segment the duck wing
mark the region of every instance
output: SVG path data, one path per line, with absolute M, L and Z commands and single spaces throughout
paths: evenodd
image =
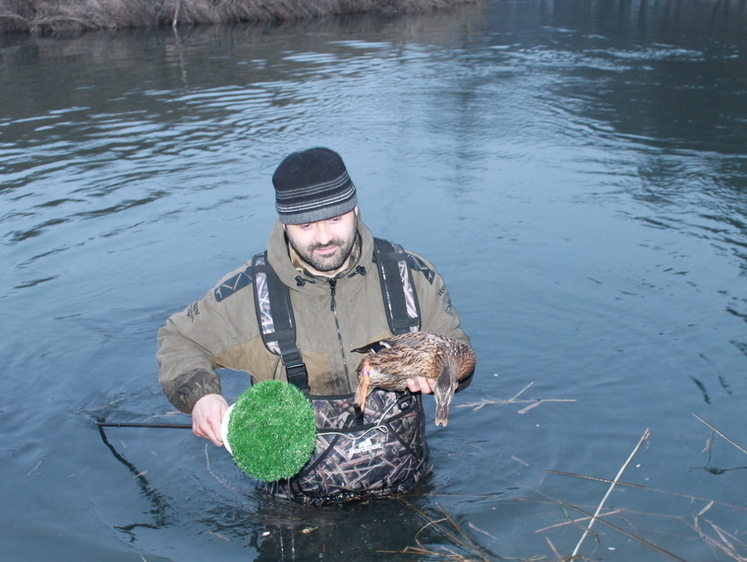
M 367 353 L 372 351 L 376 353 L 386 348 L 390 348 L 394 346 L 402 346 L 415 349 L 420 347 L 426 342 L 435 338 L 439 340 L 444 337 L 424 332 L 411 332 L 390 337 L 375 341 L 360 347 L 354 348 L 352 352 Z

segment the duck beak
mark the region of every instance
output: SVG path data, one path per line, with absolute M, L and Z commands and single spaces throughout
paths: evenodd
M 438 376 L 436 386 L 434 390 L 435 406 L 435 422 L 437 426 L 442 427 L 447 425 L 449 413 L 449 406 L 455 392 L 457 384 L 455 378 L 455 371 L 451 365 L 447 365 Z
M 444 427 L 448 424 L 449 404 L 438 404 L 437 402 L 435 410 L 435 424 L 440 427 Z

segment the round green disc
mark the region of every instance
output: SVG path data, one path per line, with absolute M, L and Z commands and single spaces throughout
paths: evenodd
M 295 386 L 286 382 L 273 380 L 261 382 L 248 388 L 233 404 L 230 411 L 225 440 L 236 464 L 242 471 L 258 479 L 272 481 L 290 477 L 298 473 L 313 453 L 316 439 L 316 423 L 312 405 L 308 398 Z

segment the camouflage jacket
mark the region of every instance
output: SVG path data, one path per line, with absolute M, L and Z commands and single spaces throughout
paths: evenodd
M 359 221 L 360 255 L 357 263 L 335 279 L 334 292 L 328 279 L 299 272 L 292 264 L 282 223 L 277 221 L 269 238 L 268 261 L 284 284 L 289 287 L 297 329 L 297 344 L 308 370 L 310 394 L 320 396 L 344 395 L 354 392 L 357 384 L 356 368 L 362 356 L 352 350 L 368 343 L 391 335 L 385 313 L 376 265 L 373 261 L 373 237 L 369 229 Z M 168 400 L 181 411 L 190 413 L 196 401 L 206 394 L 222 392 L 216 369 L 225 368 L 249 372 L 254 382 L 272 379 L 287 380 L 280 357 L 267 349 L 263 343 L 255 310 L 251 261 L 227 275 L 200 300 L 170 317 L 158 334 L 159 380 Z M 451 303 L 445 284 L 431 263 L 419 256 L 408 252 L 422 317 L 421 330 L 443 334 L 468 344 L 469 340 L 461 328 L 459 318 Z

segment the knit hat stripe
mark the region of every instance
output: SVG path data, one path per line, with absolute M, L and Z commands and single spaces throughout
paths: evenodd
M 277 202 L 277 210 L 281 213 L 295 213 L 307 210 L 318 209 L 321 201 L 325 207 L 332 206 L 352 198 L 355 194 L 355 187 L 351 184 L 351 188 L 340 194 L 332 194 L 332 196 L 322 197 L 311 200 L 305 200 L 294 202 Z
M 346 171 L 340 177 L 335 180 L 310 186 L 293 188 L 281 193 L 277 192 L 277 197 L 278 201 L 292 200 L 301 197 L 317 197 L 325 199 L 324 194 L 327 192 L 333 192 L 345 187 L 346 183 L 351 183 L 347 191 L 354 191 L 355 189 Z
M 357 204 L 356 189 L 339 154 L 327 148 L 317 147 L 291 154 L 284 159 L 274 173 L 273 180 L 276 196 L 276 206 L 280 220 L 286 224 L 305 224 L 329 219 L 352 211 Z

